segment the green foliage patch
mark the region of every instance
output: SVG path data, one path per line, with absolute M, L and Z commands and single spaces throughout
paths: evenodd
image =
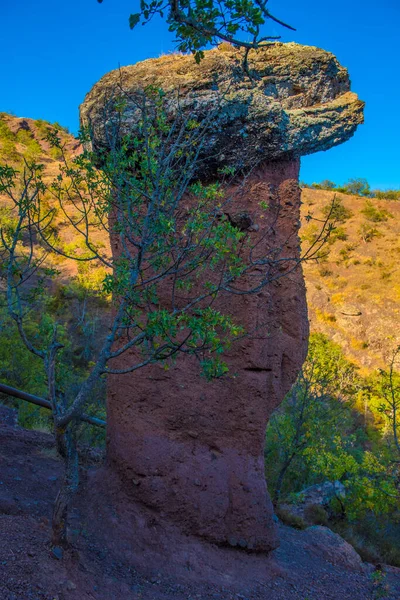
M 380 209 L 373 204 L 370 200 L 367 200 L 365 206 L 361 211 L 367 219 L 368 220 L 375 223 L 387 221 L 389 218 L 393 218 L 393 215 L 388 211 L 384 209 Z
M 313 334 L 310 339 L 309 354 L 298 381 L 271 419 L 267 429 L 265 459 L 267 480 L 275 502 L 293 501 L 301 490 L 311 485 L 339 481 L 345 486 L 345 496 L 333 498 L 329 506 L 309 506 L 305 516 L 310 522 L 326 524 L 351 538 L 357 539 L 360 546 L 373 547 L 376 555 L 393 564 L 398 564 L 400 555 L 396 550 L 400 541 L 400 522 L 398 478 L 398 459 L 400 454 L 395 425 L 400 426 L 400 421 L 395 407 L 400 407 L 400 373 L 393 370 L 393 362 L 389 369 L 365 378 L 359 375 L 356 367 L 345 358 L 341 349 L 322 334 Z M 385 544 L 380 538 L 384 530 L 385 534 Z

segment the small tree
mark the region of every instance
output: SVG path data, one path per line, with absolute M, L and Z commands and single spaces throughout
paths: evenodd
M 339 188 L 339 191 L 342 191 L 347 194 L 362 196 L 369 197 L 371 193 L 370 186 L 368 182 L 365 178 L 351 178 L 344 184 L 342 188 Z
M 348 400 L 355 385 L 356 375 L 356 368 L 344 358 L 338 346 L 331 343 L 324 335 L 316 334 L 311 337 L 308 356 L 296 383 L 287 396 L 282 406 L 272 417 L 268 426 L 266 450 L 268 471 L 268 455 L 275 456 L 271 463 L 270 479 L 273 479 L 273 496 L 275 504 L 279 502 L 287 478 L 292 470 L 292 476 L 304 486 L 310 473 L 307 463 L 323 451 L 330 452 L 337 445 L 338 425 L 346 436 L 346 428 L 349 424 L 349 409 Z
M 359 429 L 354 412 L 356 394 L 363 389 L 363 382 L 359 377 L 354 366 L 346 360 L 339 347 L 321 334 L 315 334 L 311 337 L 308 357 L 297 382 L 278 411 L 272 417 L 267 430 L 266 465 L 268 479 L 274 490 L 274 502 L 279 503 L 281 496 L 299 492 L 310 484 L 339 480 L 346 486 L 346 497 L 338 499 L 341 517 L 347 516 L 350 521 L 369 514 L 377 516 L 390 513 L 397 505 L 399 496 L 396 486 L 397 479 L 396 471 L 378 447 L 371 451 L 369 443 L 363 448 L 365 432 Z
M 378 388 L 382 401 L 378 406 L 378 410 L 387 423 L 389 436 L 387 436 L 388 442 L 395 455 L 397 455 L 397 461 L 400 461 L 400 345 L 393 352 L 389 364 L 389 368 L 385 370 L 380 370 L 380 374 Z
M 330 180 L 326 179 L 326 180 L 321 181 L 320 185 L 322 189 L 328 190 L 332 190 L 336 188 L 337 187 L 336 183 Z
M 227 366 L 220 355 L 245 333 L 242 325 L 213 307 L 220 294 L 252 294 L 298 267 L 299 259 L 281 256 L 285 248 L 272 248 L 267 255 L 260 255 L 258 248 L 263 238 L 268 239 L 272 228 L 250 235 L 249 224 L 228 211 L 233 199 L 226 194 L 225 184 L 234 176 L 234 168 L 226 168 L 220 174 L 220 183 L 203 184 L 196 179 L 203 142 L 213 126 L 213 113 L 199 123 L 194 114 L 179 113 L 173 122 L 168 121 L 163 91 L 152 87 L 129 98 L 135 103 L 137 121 L 134 135 L 121 137 L 119 130 L 119 112 L 124 106 L 123 94 L 110 99 L 110 114 L 105 117 L 110 150 L 99 157 L 86 150 L 70 163 L 57 133 L 49 131 L 48 139 L 64 159 L 58 177 L 50 185 L 44 181 L 44 166 L 27 161 L 21 174 L 9 166 L 0 167 L 0 192 L 8 197 L 15 222 L 1 229 L 2 275 L 5 285 L 8 311 L 26 348 L 43 363 L 47 382 L 47 397 L 51 405 L 57 448 L 65 463 L 65 478 L 55 504 L 53 519 L 53 546 L 65 545 L 68 505 L 78 486 L 78 458 L 76 441 L 79 425 L 100 381 L 107 376 L 129 374 L 158 361 L 167 368 L 181 355 L 195 355 L 206 379 L 226 374 Z M 45 265 L 53 255 L 62 255 L 84 264 L 97 263 L 106 269 L 103 290 L 113 296 L 113 312 L 108 333 L 76 391 L 66 391 L 60 383 L 62 369 L 60 363 L 65 328 L 55 318 L 39 338 L 27 326 L 27 316 L 34 310 L 40 311 L 47 278 L 56 274 Z M 50 192 L 59 212 L 84 243 L 85 251 L 78 254 L 66 251 L 60 241 L 55 223 L 56 208 L 43 200 Z M 302 259 L 309 258 L 319 249 L 329 231 L 325 227 Z M 98 240 L 110 235 L 115 248 L 112 256 Z M 126 368 L 113 368 L 113 359 L 126 355 Z M 87 148 L 91 132 L 83 132 L 82 141 Z

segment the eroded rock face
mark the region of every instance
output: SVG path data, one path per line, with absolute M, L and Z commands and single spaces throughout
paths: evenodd
M 131 93 L 151 85 L 162 88 L 167 96 L 171 118 L 175 117 L 177 111 L 193 112 L 200 120 L 214 111 L 213 135 L 209 136 L 202 153 L 202 176 L 211 175 L 224 166 L 251 167 L 261 161 L 292 158 L 331 148 L 349 139 L 363 120 L 363 104 L 350 89 L 350 82 L 347 70 L 341 66 L 332 54 L 317 48 L 290 43 L 274 43 L 249 54 L 249 69 L 253 76 L 252 80 L 243 72 L 243 54 L 226 44 L 205 53 L 205 58 L 198 66 L 189 55 L 167 55 L 113 71 L 105 75 L 87 95 L 81 107 L 81 121 L 93 129 L 95 151 L 107 147 L 108 129 L 118 121 L 123 133 L 132 133 L 140 113 L 135 108 Z M 117 99 L 119 103 L 122 97 L 125 108 L 117 114 L 111 110 Z
M 277 546 L 272 506 L 266 489 L 263 453 L 266 423 L 295 380 L 306 353 L 308 330 L 304 284 L 301 269 L 297 269 L 253 295 L 247 296 L 220 295 L 213 307 L 230 314 L 250 332 L 255 332 L 252 337 L 234 345 L 226 358 L 231 375 L 209 383 L 200 376 L 198 361 L 193 358 L 179 358 L 175 367 L 167 372 L 158 364 L 140 371 L 137 375 L 109 378 L 108 413 L 108 457 L 110 466 L 121 474 L 134 497 L 167 517 L 179 522 L 187 533 L 199 535 L 214 542 L 258 550 L 269 550 Z M 234 213 L 248 212 L 260 229 L 255 234 L 265 245 L 258 251 L 265 255 L 273 248 L 284 247 L 280 257 L 295 258 L 299 254 L 297 232 L 300 203 L 300 190 L 297 184 L 299 161 L 281 161 L 261 166 L 251 175 L 245 187 L 232 188 L 227 192 L 235 199 L 229 209 Z M 131 357 L 125 355 L 117 361 L 117 368 L 123 369 L 130 364 Z M 267 218 L 261 218 L 260 204 L 263 200 L 270 205 Z M 263 236 L 273 222 L 275 231 Z
M 176 96 L 179 88 L 179 106 L 201 120 L 214 106 L 222 91 L 229 95 L 217 106 L 215 126 L 204 144 L 201 178 L 217 178 L 220 166 L 253 167 L 245 183 L 234 184 L 227 192 L 233 199 L 230 209 L 233 215 L 245 214 L 255 226 L 249 235 L 261 240 L 257 250 L 266 257 L 273 247 L 290 260 L 281 264 L 281 276 L 258 293 L 246 296 L 219 295 L 214 306 L 231 315 L 249 331 L 257 332 L 233 346 L 226 357 L 230 376 L 207 384 L 200 376 L 197 362 L 191 357 L 180 358 L 174 368 L 166 373 L 158 364 L 122 377 L 110 377 L 108 399 L 108 467 L 120 475 L 131 498 L 154 509 L 156 517 L 170 519 L 180 524 L 184 531 L 217 543 L 258 551 L 269 551 L 278 545 L 271 502 L 265 484 L 263 451 L 266 424 L 272 411 L 277 407 L 295 380 L 306 354 L 308 331 L 305 289 L 301 268 L 292 269 L 300 254 L 298 235 L 300 199 L 298 180 L 300 155 L 328 148 L 349 138 L 362 120 L 362 103 L 350 92 L 348 75 L 332 55 L 321 50 L 290 44 L 274 44 L 251 54 L 249 65 L 254 75 L 253 81 L 245 78 L 241 67 L 242 55 L 228 46 L 207 52 L 204 60 L 198 67 L 190 56 L 169 56 L 147 61 L 106 75 L 87 96 L 81 108 L 81 120 L 92 127 L 94 149 L 104 151 L 107 147 L 107 131 L 118 123 L 123 132 L 135 133 L 136 112 L 128 96 L 152 83 L 166 92 L 172 118 L 178 107 Z M 121 370 L 131 363 L 130 356 L 122 355 L 113 366 Z M 125 99 L 117 114 L 111 109 L 121 94 Z M 270 208 L 261 216 L 260 203 L 266 203 Z M 114 243 L 113 253 L 118 256 L 118 249 Z M 219 75 L 218 91 L 215 81 Z

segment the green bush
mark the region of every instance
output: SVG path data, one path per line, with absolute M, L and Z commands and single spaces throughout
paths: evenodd
M 24 129 L 20 129 L 16 135 L 16 139 L 18 143 L 23 145 L 25 148 L 23 152 L 24 157 L 29 161 L 37 160 L 42 154 L 42 149 L 40 145 L 36 140 L 31 132 Z
M 328 514 L 322 506 L 318 504 L 311 504 L 306 507 L 304 512 L 305 520 L 312 523 L 315 525 L 319 525 L 328 526 Z
M 388 220 L 388 218 L 393 218 L 393 215 L 388 211 L 384 209 L 380 209 L 375 206 L 369 199 L 365 205 L 361 212 L 369 221 L 374 222 L 384 222 Z
M 396 201 L 400 200 L 400 190 L 374 190 L 372 193 L 373 197 L 384 200 L 391 200 Z
M 47 397 L 47 384 L 42 360 L 28 351 L 17 332 L 15 323 L 9 317 L 4 307 L 0 307 L 0 381 L 9 385 L 41 397 Z M 89 362 L 92 358 L 93 333 L 95 332 L 91 321 L 81 323 L 80 330 L 71 331 L 59 324 L 60 337 L 64 347 L 59 356 L 58 371 L 59 392 L 65 396 L 67 402 L 78 388 L 89 367 Z M 60 324 L 60 316 L 65 322 L 70 318 L 69 303 L 75 297 L 70 297 L 68 301 L 63 294 L 63 286 L 59 286 L 60 291 L 56 296 L 58 302 L 46 294 L 43 299 L 42 311 L 34 318 L 30 316 L 26 323 L 26 329 L 33 340 L 43 340 L 51 334 L 55 320 L 55 315 L 57 311 L 57 319 Z M 52 429 L 51 412 L 22 400 L 18 400 L 0 393 L 0 402 L 17 409 L 19 425 L 29 429 Z M 92 414 L 105 419 L 105 382 L 100 380 L 88 407 Z M 96 440 L 104 441 L 104 431 L 86 425 L 81 431 L 85 441 Z M 72 348 L 72 338 L 75 342 Z
M 326 277 L 331 276 L 333 272 L 327 267 L 322 267 L 319 271 L 319 273 L 321 277 Z
M 367 243 L 371 242 L 374 238 L 383 236 L 382 235 L 382 234 L 377 228 L 370 224 L 366 222 L 362 223 L 358 231 L 359 235 L 360 235 L 362 240 Z
M 307 188 L 330 191 L 336 191 L 340 193 L 375 198 L 385 200 L 391 200 L 396 201 L 400 200 L 400 190 L 396 189 L 384 190 L 377 189 L 371 190 L 368 181 L 364 178 L 351 178 L 341 186 L 339 186 L 332 181 L 326 179 L 318 183 L 314 182 L 311 184 L 301 181 L 299 186 L 302 188 Z
M 287 509 L 281 507 L 277 507 L 275 512 L 277 516 L 285 525 L 301 530 L 307 529 L 307 524 L 302 517 L 294 514 Z
M 16 144 L 15 146 L 16 139 L 15 135 L 9 128 L 3 115 L 0 113 L 0 161 L 10 164 L 16 163 L 21 159 L 16 149 Z
M 306 185 L 308 184 L 304 184 L 304 187 L 310 187 L 314 189 L 330 190 L 334 190 L 337 186 L 333 181 L 327 179 L 325 180 L 324 180 L 319 183 L 313 183 L 309 186 Z
M 335 223 L 343 223 L 353 216 L 353 214 L 351 210 L 344 206 L 343 202 L 340 198 L 336 197 L 334 200 L 333 204 L 328 205 L 324 206 L 322 213 L 323 213 L 324 218 L 328 218 Z
M 387 407 L 382 407 L 384 387 L 382 382 L 383 372 L 364 378 L 359 375 L 356 368 L 345 358 L 341 349 L 324 335 L 314 333 L 310 339 L 309 354 L 298 380 L 279 408 L 272 416 L 267 428 L 265 454 L 265 466 L 268 485 L 275 501 L 288 501 L 306 487 L 326 481 L 339 481 L 345 486 L 345 496 L 331 500 L 328 514 L 318 505 L 308 507 L 304 515 L 307 521 L 330 526 L 353 544 L 364 558 L 375 558 L 394 565 L 400 565 L 400 518 L 396 445 L 388 428 Z M 397 390 L 400 375 L 393 371 L 392 377 Z M 366 401 L 369 408 L 369 419 L 365 419 Z
M 332 232 L 329 237 L 328 241 L 330 242 L 328 243 L 334 243 L 336 240 L 345 241 L 349 238 L 344 227 L 336 227 Z
M 340 535 L 354 547 L 364 561 L 375 564 L 382 563 L 400 567 L 400 529 L 399 514 L 395 513 L 391 518 L 384 518 L 369 514 L 364 517 L 353 522 L 345 520 L 339 520 L 330 524 L 331 528 Z

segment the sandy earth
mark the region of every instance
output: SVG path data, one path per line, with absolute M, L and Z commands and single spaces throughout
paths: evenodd
M 114 488 L 102 489 L 102 469 L 86 466 L 82 474 L 83 489 L 72 510 L 70 534 L 72 544 L 61 560 L 53 556 L 48 545 L 52 504 L 62 471 L 62 464 L 56 459 L 51 435 L 16 428 L 6 411 L 0 409 L 0 600 L 132 600 L 136 599 L 173 600 L 254 600 L 258 599 L 285 600 L 363 600 L 379 598 L 400 599 L 400 569 L 384 568 L 384 581 L 379 587 L 373 580 L 374 566 L 362 564 L 356 552 L 337 536 L 320 527 L 299 531 L 280 525 L 281 547 L 270 556 L 249 554 L 236 549 L 220 548 L 183 535 L 145 509 L 137 507 L 125 497 L 116 482 Z

